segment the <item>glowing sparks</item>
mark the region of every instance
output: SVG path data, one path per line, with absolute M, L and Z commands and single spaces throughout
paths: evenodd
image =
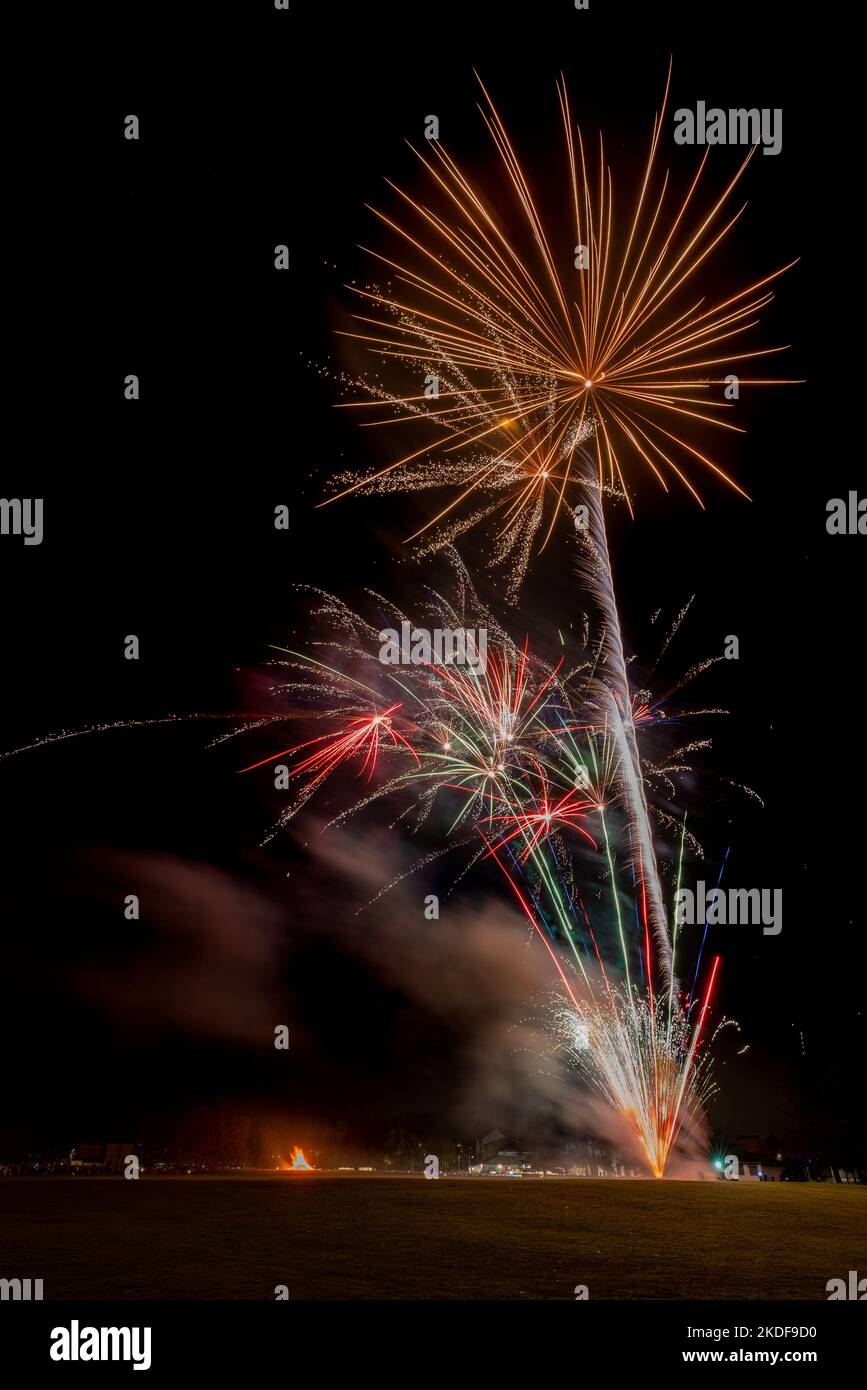
M 584 796 L 579 796 L 571 789 L 552 796 L 544 772 L 538 768 L 540 787 L 533 798 L 531 810 L 519 810 L 492 819 L 506 822 L 506 833 L 494 848 L 500 849 L 518 836 L 522 836 L 523 848 L 519 857 L 523 862 L 541 842 L 557 830 L 573 829 L 596 849 L 598 843 L 583 826 L 589 812 L 605 809 L 600 805 Z
M 624 736 L 626 711 L 641 734 L 678 721 L 655 718 L 657 702 L 649 692 L 627 692 L 621 698 L 597 647 L 589 643 L 586 659 L 565 671 L 563 657 L 553 665 L 514 641 L 477 597 L 467 571 L 453 555 L 459 601 L 429 590 L 423 617 L 488 633 L 486 660 L 481 667 L 440 662 L 390 666 L 379 659 L 381 621 L 369 622 L 332 596 L 317 594 L 321 658 L 284 650 L 278 666 L 287 670 L 277 693 L 338 725 L 338 734 L 296 746 L 254 763 L 260 768 L 286 756 L 308 794 L 331 766 L 353 758 L 370 785 L 363 797 L 338 812 L 336 823 L 381 800 L 404 806 L 395 817 L 407 829 L 431 828 L 436 846 L 375 896 L 374 902 L 404 877 L 454 849 L 470 848 L 470 865 L 487 861 L 500 870 L 521 912 L 550 958 L 563 990 L 555 1015 L 567 1058 L 588 1084 L 625 1117 L 653 1172 L 661 1174 L 683 1131 L 693 1132 L 711 1084 L 705 1023 L 717 970 L 715 962 L 702 999 L 693 990 L 684 1000 L 675 982 L 675 951 L 681 947 L 662 908 L 666 951 L 659 947 L 653 925 L 644 831 L 635 829 L 636 797 L 621 766 L 633 757 Z M 399 720 L 403 739 L 388 745 L 395 761 L 383 777 L 369 749 L 377 731 Z M 671 781 L 689 766 L 684 759 L 708 740 L 693 739 L 676 747 L 660 767 L 646 766 Z M 389 620 L 398 627 L 408 618 L 390 605 Z M 692 843 L 684 826 L 678 826 L 681 848 Z M 388 687 L 400 691 L 401 701 L 388 700 Z M 634 913 L 624 905 L 634 895 Z
M 598 480 L 630 497 L 631 463 L 645 465 L 665 490 L 676 479 L 702 504 L 694 478 L 697 468 L 746 493 L 693 439 L 702 430 L 744 432 L 724 416 L 733 408 L 725 389 L 740 364 L 784 350 L 752 347 L 748 335 L 773 297 L 769 287 L 788 265 L 731 294 L 707 293 L 708 269 L 743 211 L 729 208 L 752 151 L 720 192 L 703 198 L 707 150 L 685 193 L 677 200 L 659 166 L 660 139 L 668 96 L 667 84 L 632 211 L 622 223 L 615 213 L 615 187 L 602 140 L 593 156 L 573 122 L 564 83 L 557 84 L 565 143 L 562 187 L 571 222 L 568 251 L 545 225 L 510 136 L 484 85 L 482 114 L 504 174 L 496 205 L 436 140 L 417 154 L 430 185 L 431 198 L 392 187 L 404 210 L 397 216 L 374 212 L 402 249 L 393 256 L 370 252 L 401 289 L 349 286 L 363 302 L 359 331 L 345 335 L 436 386 L 432 393 L 375 387 L 375 399 L 346 403 L 359 409 L 386 403 L 392 411 L 364 425 L 411 421 L 428 429 L 428 438 L 408 454 L 367 475 L 338 478 L 338 497 L 348 492 L 450 487 L 454 494 L 415 535 L 437 528 L 431 546 L 449 542 L 488 517 L 500 527 L 493 563 L 513 562 L 512 597 L 528 562 L 530 543 L 542 527 L 546 543 L 575 474 L 574 449 L 583 442 L 593 449 Z M 780 384 L 782 379 L 738 376 L 739 386 Z M 514 195 L 513 211 L 503 210 L 503 187 Z
M 327 734 L 281 751 L 246 767 L 242 771 L 251 771 L 284 757 L 291 759 L 308 748 L 315 747 L 315 751 L 288 769 L 288 775 L 294 778 L 306 773 L 312 774 L 307 788 L 312 790 L 341 764 L 352 758 L 361 757 L 360 776 L 367 772 L 368 780 L 373 778 L 382 739 L 389 739 L 392 746 L 403 746 L 419 761 L 410 743 L 393 723 L 392 717 L 402 706 L 397 702 L 382 712 L 363 715 L 350 721 L 348 725 L 334 734 Z
M 627 1119 L 655 1178 L 663 1177 L 671 1151 L 684 1131 L 693 1136 L 714 1090 L 708 1049 L 701 1050 L 703 1034 L 719 964 L 715 958 L 702 1005 L 690 1007 L 679 1002 L 640 996 L 622 986 L 611 987 L 590 999 L 558 1004 L 554 1010 L 555 1023 L 566 1053 L 575 1069 Z M 716 1031 L 730 1023 L 724 1019 Z

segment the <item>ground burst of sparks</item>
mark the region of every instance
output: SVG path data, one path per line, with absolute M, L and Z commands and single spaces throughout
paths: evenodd
M 555 1028 L 574 1067 L 628 1121 L 640 1144 L 654 1177 L 662 1178 L 671 1152 L 684 1130 L 693 1133 L 715 1088 L 710 1073 L 710 1051 L 699 1052 L 719 963 L 718 956 L 713 962 L 703 1001 L 638 995 L 622 986 L 613 986 L 588 1002 L 577 998 L 553 1008 Z M 731 1022 L 723 1019 L 714 1032 L 714 1036 Z

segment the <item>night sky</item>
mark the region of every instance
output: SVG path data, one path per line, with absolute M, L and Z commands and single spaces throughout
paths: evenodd
M 371 274 L 359 249 L 379 236 L 364 203 L 393 207 L 383 176 L 409 184 L 426 114 L 438 113 L 445 148 L 489 178 L 494 170 L 472 69 L 484 78 L 546 206 L 557 208 L 563 166 L 555 78 L 564 71 L 576 119 L 590 132 L 602 125 L 618 185 L 632 192 L 673 53 L 672 108 L 696 103 L 783 108 L 783 153 L 754 159 L 742 184 L 749 207 L 708 277 L 711 291 L 733 289 L 801 255 L 763 316 L 760 345 L 793 344 L 774 364 L 807 384 L 743 393 L 737 417 L 749 433 L 724 439 L 717 456 L 754 497 L 751 504 L 708 479 L 703 513 L 684 490 L 664 497 L 646 469 L 636 470 L 636 520 L 616 512 L 611 538 L 627 651 L 652 662 L 659 636 L 648 620 L 697 596 L 666 668 L 676 674 L 738 634 L 741 655 L 700 677 L 692 702 L 730 708 L 688 794 L 691 824 L 708 848 L 707 880 L 729 846 L 728 884 L 783 888 L 783 934 L 720 927 L 710 945 L 724 956 L 717 1005 L 741 1023 L 744 1058 L 727 1043 L 712 1124 L 722 1135 L 831 1133 L 838 1148 L 859 1144 L 850 1108 L 863 1066 L 864 921 L 860 877 L 865 773 L 857 647 L 863 604 L 863 539 L 827 536 L 825 502 L 863 484 L 863 458 L 841 402 L 828 317 L 855 223 L 818 230 L 809 200 L 833 183 L 844 150 L 823 147 L 801 84 L 810 39 L 782 33 L 789 7 L 728 4 L 710 32 L 699 29 L 694 5 L 593 3 L 587 14 L 560 0 L 537 13 L 492 4 L 259 9 L 170 44 L 151 9 L 131 22 L 122 66 L 103 72 L 62 128 L 76 171 L 61 179 L 44 156 L 55 226 L 32 229 L 36 254 L 61 237 L 63 262 L 47 261 L 53 328 L 36 312 L 12 375 L 27 415 L 26 446 L 4 473 L 4 495 L 45 497 L 45 541 L 37 548 L 3 537 L 4 750 L 94 722 L 247 711 L 260 693 L 270 645 L 306 637 L 297 583 L 317 584 L 355 603 L 368 585 L 409 606 L 429 576 L 402 545 L 429 498 L 352 499 L 317 510 L 332 472 L 390 458 L 391 441 L 357 430 L 327 373 L 354 364 L 334 336 L 351 311 L 344 283 Z M 360 887 L 321 847 L 317 828 L 341 797 L 335 785 L 283 840 L 259 848 L 276 807 L 266 782 L 237 773 L 268 740 L 208 746 L 230 723 L 206 720 L 89 735 L 2 761 L 3 1049 L 6 1061 L 0 1156 L 105 1138 L 165 1145 L 200 1107 L 251 1108 L 292 1132 L 380 1150 L 390 1129 L 462 1139 L 517 1120 L 506 1102 L 464 1086 L 476 1023 L 465 1006 L 439 1008 L 412 987 L 413 972 L 439 972 L 451 935 L 421 920 L 422 880 L 374 917 L 356 918 Z M 517 638 L 529 633 L 545 649 L 577 617 L 572 551 L 565 530 L 534 564 L 517 609 L 497 608 Z M 386 817 L 356 820 L 349 857 L 381 854 Z M 521 1003 L 489 981 L 478 997 L 488 1022 Z M 451 902 L 472 914 L 496 885 L 470 876 Z M 734 174 L 741 150 L 712 150 L 712 187 Z M 682 182 L 697 154 L 674 147 L 667 127 L 665 157 Z M 393 969 L 386 957 L 402 930 L 413 943 L 413 964 Z M 766 808 L 737 795 L 714 771 L 756 788 Z M 290 1024 L 290 1053 L 275 1053 L 270 1040 L 276 1023 Z M 141 893 L 142 922 L 124 922 L 122 899 Z M 140 374 L 142 400 L 123 401 L 123 376 Z M 273 247 L 289 243 L 291 271 L 273 270 Z M 126 113 L 140 115 L 142 140 L 123 140 Z M 288 536 L 270 521 L 277 503 L 291 507 Z M 140 635 L 142 659 L 122 659 L 127 633 Z M 497 588 L 482 574 L 480 591 L 501 606 Z

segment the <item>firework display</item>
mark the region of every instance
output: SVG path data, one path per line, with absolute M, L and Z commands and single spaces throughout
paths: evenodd
M 678 933 L 659 863 L 660 850 L 678 841 L 676 892 L 685 844 L 701 855 L 701 846 L 677 804 L 677 778 L 709 740 L 700 736 L 652 757 L 644 738 L 670 714 L 659 698 L 630 681 L 613 576 L 606 511 L 618 500 L 635 516 L 636 478 L 647 470 L 667 492 L 674 477 L 702 507 L 697 470 L 747 495 L 725 469 L 692 442 L 699 425 L 737 433 L 728 386 L 780 384 L 782 378 L 732 376 L 732 367 L 783 349 L 754 347 L 748 334 L 773 296 L 768 286 L 787 266 L 708 304 L 701 274 L 742 213 L 729 205 L 751 154 L 719 193 L 704 198 L 707 151 L 679 199 L 658 166 L 667 84 L 632 210 L 622 223 L 602 138 L 591 152 L 573 121 L 564 83 L 557 86 L 565 140 L 562 190 L 568 215 L 548 226 L 506 128 L 484 85 L 481 111 L 501 169 L 493 200 L 434 139 L 419 157 L 431 196 L 397 190 L 401 216 L 376 215 L 402 248 L 401 259 L 370 250 L 389 283 L 350 287 L 365 309 L 351 337 L 385 366 L 387 375 L 341 376 L 363 429 L 412 431 L 418 445 L 380 468 L 337 474 L 322 506 L 354 494 L 443 491 L 447 498 L 409 539 L 418 559 L 440 551 L 454 570 L 448 595 L 433 590 L 412 617 L 378 594 L 376 624 L 330 594 L 316 590 L 316 639 L 303 650 L 279 649 L 274 693 L 287 713 L 257 713 L 216 741 L 290 723 L 290 741 L 242 766 L 243 773 L 276 768 L 289 797 L 265 839 L 273 839 L 326 783 L 360 779 L 361 795 L 348 793 L 331 826 L 376 803 L 388 804 L 402 833 L 426 840 L 413 872 L 463 850 L 459 879 L 473 866 L 493 864 L 551 961 L 559 992 L 551 1014 L 554 1035 L 572 1068 L 626 1121 L 651 1173 L 660 1178 L 678 1141 L 698 1135 L 713 1084 L 708 1043 L 725 1021 L 709 1023 L 720 960 L 702 966 L 706 927 L 686 990 L 681 982 Z M 482 602 L 455 544 L 477 526 L 485 530 L 487 562 L 513 609 L 534 555 L 547 549 L 563 516 L 568 517 L 578 637 L 552 665 Z M 407 662 L 395 635 L 387 652 L 385 632 L 412 634 L 421 615 L 436 633 L 484 633 L 484 646 L 455 652 L 429 642 Z M 176 719 L 110 722 L 44 736 L 25 748 L 89 732 Z M 667 686 L 666 702 L 717 659 L 712 656 Z M 690 599 L 669 629 L 660 660 L 690 607 Z
M 637 789 L 635 769 L 645 769 L 650 783 L 690 770 L 684 757 L 709 742 L 700 738 L 674 749 L 661 765 L 638 753 L 641 736 L 653 726 L 652 705 L 641 705 L 633 744 L 626 742 L 621 708 L 600 675 L 598 642 L 573 667 L 548 662 L 514 640 L 480 599 L 456 551 L 448 552 L 454 574 L 448 595 L 431 589 L 420 611 L 432 624 L 488 632 L 487 660 L 479 666 L 440 660 L 405 665 L 382 662 L 382 628 L 409 625 L 405 613 L 376 593 L 368 596 L 379 617 L 372 622 L 336 597 L 314 590 L 311 620 L 318 634 L 309 652 L 284 650 L 275 658 L 272 695 L 291 710 L 292 725 L 309 724 L 311 738 L 250 764 L 248 771 L 283 759 L 292 797 L 266 838 L 287 824 L 329 776 L 342 774 L 340 808 L 327 825 L 339 826 L 377 802 L 388 806 L 391 823 L 427 844 L 408 874 L 456 857 L 455 882 L 486 860 L 496 865 L 514 900 L 547 953 L 560 986 L 550 1017 L 567 1061 L 627 1120 L 652 1172 L 660 1177 L 678 1136 L 695 1132 L 713 1086 L 704 1035 L 719 963 L 713 960 L 702 994 L 682 991 L 676 979 L 674 941 L 664 920 L 666 949 L 661 961 L 641 869 L 643 846 L 653 844 L 648 810 L 671 820 Z M 643 828 L 636 848 L 631 839 L 636 818 Z M 383 885 L 378 899 L 395 886 L 399 879 Z
M 707 150 L 683 198 L 673 198 L 667 173 L 659 177 L 659 142 L 668 96 L 667 82 L 637 197 L 621 229 L 603 139 L 591 154 L 573 123 L 565 84 L 558 85 L 565 146 L 557 235 L 547 228 L 509 135 L 484 86 L 482 115 L 502 166 L 497 202 L 510 191 L 517 213 L 508 231 L 483 192 L 435 140 L 418 156 L 443 211 L 399 189 L 403 220 L 377 212 L 380 221 L 398 241 L 404 260 L 370 251 L 391 278 L 388 288 L 350 286 L 371 312 L 355 315 L 365 330 L 352 334 L 374 354 L 423 376 L 428 389 L 405 394 L 364 378 L 353 382 L 362 398 L 346 403 L 349 409 L 379 410 L 380 420 L 362 419 L 364 428 L 404 420 L 425 428 L 417 448 L 378 470 L 336 478 L 337 493 L 441 488 L 452 494 L 418 534 L 435 533 L 431 548 L 453 540 L 489 517 L 498 525 L 492 559 L 509 566 L 507 590 L 515 596 L 539 531 L 545 545 L 574 484 L 583 483 L 581 444 L 591 445 L 598 482 L 617 487 L 632 510 L 631 468 L 646 467 L 666 492 L 673 478 L 704 506 L 691 474 L 704 470 L 747 496 L 723 468 L 691 442 L 696 422 L 724 431 L 743 432 L 726 415 L 733 407 L 722 391 L 736 365 L 784 350 L 752 347 L 749 332 L 774 296 L 768 287 L 791 263 L 707 307 L 700 276 L 745 209 L 731 210 L 731 200 L 753 151 L 720 193 L 702 201 Z M 739 386 L 782 384 L 784 377 L 738 377 Z
M 655 1176 L 661 1176 L 680 1133 L 696 1126 L 711 1084 L 704 1034 L 720 960 L 714 958 L 702 994 L 682 994 L 676 967 L 677 933 L 666 908 L 638 734 L 652 707 L 630 688 L 606 531 L 605 494 L 620 496 L 633 514 L 633 471 L 646 467 L 667 492 L 674 478 L 703 506 L 695 479 L 696 466 L 747 496 L 727 471 L 692 442 L 696 425 L 737 433 L 725 384 L 776 385 L 780 377 L 733 377 L 733 368 L 783 349 L 754 347 L 748 334 L 773 295 L 767 287 L 787 266 L 708 304 L 701 273 L 744 211 L 731 202 L 753 150 L 719 193 L 704 196 L 706 150 L 683 196 L 674 198 L 657 156 L 669 85 L 656 118 L 639 190 L 623 227 L 602 137 L 592 150 L 574 125 L 564 82 L 557 89 L 565 139 L 563 190 L 570 218 L 549 229 L 510 136 L 484 85 L 481 111 L 500 163 L 499 195 L 494 202 L 435 139 L 419 156 L 431 196 L 395 190 L 402 212 L 375 216 L 401 247 L 398 256 L 370 251 L 389 283 L 351 288 L 363 304 L 352 337 L 394 370 L 395 386 L 365 377 L 352 380 L 362 427 L 415 426 L 418 446 L 379 469 L 336 477 L 331 500 L 356 494 L 445 489 L 448 498 L 411 538 L 423 554 L 449 546 L 483 521 L 494 528 L 489 563 L 506 571 L 505 594 L 515 602 L 535 549 L 548 546 L 558 517 L 567 507 L 575 521 L 577 592 L 587 623 L 585 649 L 575 671 L 545 670 L 501 631 L 482 675 L 437 662 L 387 678 L 397 689 L 371 712 L 369 688 L 332 667 L 316 667 L 317 695 L 330 691 L 335 731 L 287 753 L 313 752 L 291 766 L 300 793 L 283 820 L 348 756 L 369 776 L 384 734 L 408 768 L 390 774 L 362 803 L 412 787 L 426 819 L 442 793 L 456 804 L 446 836 L 470 825 L 478 832 L 474 856 L 494 859 L 551 958 L 568 1002 L 559 1027 L 577 1070 L 627 1119 Z M 606 870 L 612 940 L 601 943 L 581 896 L 588 880 L 573 847 L 582 842 L 596 850 Z M 515 204 L 514 228 L 500 212 L 505 189 Z M 417 384 L 406 392 L 396 382 L 403 372 Z M 627 874 L 633 911 L 623 903 Z

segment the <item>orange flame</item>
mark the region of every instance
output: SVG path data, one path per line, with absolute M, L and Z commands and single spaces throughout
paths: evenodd
M 308 1162 L 303 1152 L 303 1150 L 297 1147 L 293 1147 L 290 1154 L 290 1166 L 292 1170 L 296 1170 L 313 1171 L 313 1165 Z

